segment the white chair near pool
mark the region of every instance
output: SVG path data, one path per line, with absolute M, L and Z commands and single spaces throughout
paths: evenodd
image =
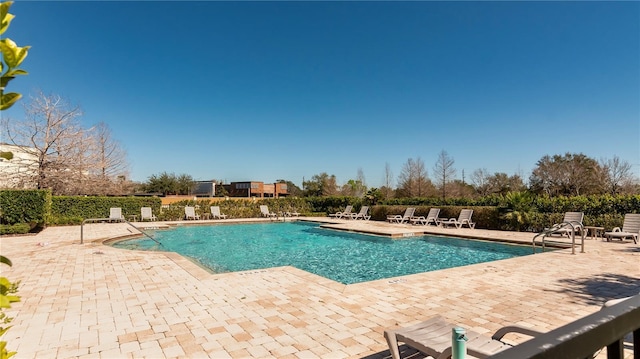
M 118 207 L 113 207 L 111 208 L 110 209 L 110 214 L 109 219 L 112 221 L 122 221 L 124 220 L 124 216 L 122 214 L 122 209 Z
M 353 206 L 351 205 L 347 205 L 344 211 L 334 213 L 329 215 L 330 217 L 334 217 L 340 219 L 351 216 L 351 212 L 353 208 Z
M 623 240 L 627 238 L 631 238 L 634 242 L 634 243 L 638 243 L 638 238 L 640 234 L 640 214 L 627 213 L 625 215 L 623 224 L 622 228 L 616 227 L 610 232 L 605 232 L 604 237 L 609 241 L 613 238 L 617 238 Z
M 439 218 L 438 218 L 440 210 L 439 208 L 431 208 L 427 216 L 412 217 L 411 220 L 412 223 L 418 225 L 416 224 L 427 225 L 432 224 L 437 226 L 438 224 Z
M 407 207 L 403 215 L 391 215 L 387 216 L 387 220 L 391 223 L 408 223 L 413 216 L 415 212 L 415 208 L 411 207 Z
M 277 218 L 278 215 L 276 213 L 270 212 L 267 205 L 260 205 L 260 209 L 262 217 L 275 218 Z
M 458 229 L 462 228 L 465 224 L 471 229 L 475 228 L 475 223 L 471 221 L 471 218 L 473 213 L 473 209 L 462 209 L 460 213 L 458 218 L 450 218 L 446 220 L 442 220 L 438 223 L 445 227 L 451 224 L 455 226 Z
M 226 219 L 227 215 L 226 214 L 222 214 L 219 206 L 211 206 L 210 209 L 212 219 Z
M 141 221 L 149 220 L 152 221 L 156 221 L 157 219 L 155 215 L 153 215 L 151 207 L 141 207 Z
M 199 220 L 200 218 L 200 216 L 199 215 L 195 213 L 195 207 L 191 206 L 185 206 L 184 211 L 185 209 L 185 219 L 188 220 Z
M 358 213 L 354 213 L 351 215 L 351 219 L 357 220 L 360 219 L 365 220 L 369 220 L 371 216 L 368 214 L 369 208 L 368 206 L 363 206 Z

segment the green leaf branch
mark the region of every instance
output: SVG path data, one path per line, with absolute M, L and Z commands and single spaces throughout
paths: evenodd
M 17 76 L 29 74 L 25 70 L 18 68 L 27 56 L 30 46 L 19 47 L 15 42 L 8 38 L 4 38 L 0 40 L 0 51 L 2 54 L 2 62 L 0 62 L 0 110 L 5 110 L 9 108 L 21 98 L 21 94 L 13 92 L 6 93 L 5 90 L 9 82 Z M 15 16 L 9 13 L 9 9 L 14 2 L 8 1 L 0 3 L 0 36 L 5 33 Z

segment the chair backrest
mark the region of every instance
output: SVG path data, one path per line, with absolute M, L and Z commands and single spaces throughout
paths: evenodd
M 640 231 L 640 214 L 626 213 L 624 219 L 622 231 L 624 232 L 633 233 L 639 233 Z
M 112 219 L 119 219 L 123 218 L 122 213 L 122 209 L 118 207 L 119 208 L 110 208 L 110 214 L 109 218 Z
M 191 217 L 195 218 L 195 208 L 192 206 L 185 206 L 185 214 L 187 218 Z
M 211 206 L 210 209 L 212 215 L 215 216 L 219 216 L 221 215 L 220 208 L 219 206 Z
M 473 213 L 473 210 L 471 209 L 462 209 L 459 216 L 458 221 L 459 222 L 463 221 L 464 220 L 470 221 Z
M 260 209 L 262 214 L 268 215 L 270 213 L 267 205 L 260 205 Z
M 141 207 L 141 219 L 152 218 L 152 211 L 151 207 Z
M 361 206 L 360 212 L 357 214 L 362 215 L 367 215 L 369 208 L 368 206 L 363 206 L 362 208 Z
M 404 214 L 403 217 L 404 219 L 409 218 L 413 217 L 413 216 L 415 212 L 415 208 L 410 207 L 406 209 Z
M 350 214 L 352 211 L 353 207 L 352 205 L 348 205 L 344 208 L 346 209 L 341 213 L 346 214 Z
M 440 209 L 438 208 L 431 208 L 427 216 L 427 219 L 434 218 L 432 219 L 437 219 L 439 215 Z
M 566 212 L 564 218 L 563 222 L 575 222 L 582 223 L 584 215 L 583 212 Z

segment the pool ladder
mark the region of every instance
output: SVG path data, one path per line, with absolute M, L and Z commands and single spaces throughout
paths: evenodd
M 572 253 L 570 254 L 575 254 L 575 248 L 576 244 L 575 237 L 576 228 L 580 228 L 581 240 L 581 253 L 585 253 L 584 248 L 585 233 L 583 229 L 584 228 L 581 222 L 573 221 L 571 222 L 564 222 L 554 225 L 550 228 L 546 229 L 539 233 L 535 235 L 532 241 L 533 252 L 535 255 L 536 244 L 536 240 L 540 237 L 541 241 L 542 251 L 544 252 L 546 243 L 545 238 L 556 232 L 561 229 L 568 228 L 572 228 L 571 235 L 572 242 L 571 245 Z
M 124 218 L 120 219 L 108 218 L 89 218 L 91 219 L 86 219 L 82 221 L 81 228 L 81 240 L 80 244 L 83 244 L 83 227 L 85 223 L 90 222 L 98 222 L 115 221 L 127 223 L 127 224 L 155 242 L 159 245 L 162 245 L 159 241 L 154 238 L 125 219 Z

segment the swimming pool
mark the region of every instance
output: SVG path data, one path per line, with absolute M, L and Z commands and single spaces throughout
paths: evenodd
M 346 284 L 350 284 L 503 259 L 532 254 L 531 246 L 518 246 L 499 243 L 434 236 L 422 236 L 399 240 L 383 237 L 324 229 L 317 224 L 304 222 L 282 223 L 241 224 L 202 226 L 183 226 L 170 230 L 156 231 L 153 236 L 163 245 L 161 246 L 147 238 L 127 240 L 114 243 L 115 247 L 128 249 L 173 251 L 193 259 L 217 273 L 259 269 L 282 266 L 292 266 Z

